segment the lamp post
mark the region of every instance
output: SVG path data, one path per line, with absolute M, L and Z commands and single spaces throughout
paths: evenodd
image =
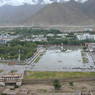
M 20 50 L 19 48 L 18 60 L 19 64 L 20 62 L 21 57 L 20 53 Z

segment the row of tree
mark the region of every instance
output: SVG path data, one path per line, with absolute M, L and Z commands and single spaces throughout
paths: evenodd
M 51 38 L 53 39 L 48 39 L 48 41 L 43 41 L 39 42 L 37 41 L 34 43 L 46 45 L 49 44 L 59 44 L 57 45 L 64 43 L 62 44 L 69 45 L 84 45 L 86 43 L 95 43 L 95 40 L 78 40 L 64 39 L 55 39 Z

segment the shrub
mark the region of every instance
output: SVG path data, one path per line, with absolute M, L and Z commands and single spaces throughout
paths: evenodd
M 55 80 L 53 81 L 53 85 L 55 89 L 56 90 L 60 90 L 61 86 L 60 82 L 58 81 L 60 80 Z

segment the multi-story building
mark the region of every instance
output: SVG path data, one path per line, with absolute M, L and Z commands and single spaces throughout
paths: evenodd
M 23 77 L 22 74 L 19 74 L 11 73 L 9 74 L 1 75 L 0 78 L 0 85 L 4 86 L 7 85 L 14 85 L 21 86 Z

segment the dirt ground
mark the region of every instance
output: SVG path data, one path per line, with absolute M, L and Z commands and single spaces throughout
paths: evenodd
M 82 91 L 88 92 L 87 91 L 89 92 L 90 90 L 93 94 L 94 95 L 95 95 L 95 81 L 90 81 L 92 82 L 74 82 L 72 87 L 69 82 L 68 84 L 67 81 L 65 84 L 64 82 L 60 90 L 59 91 L 55 91 L 53 86 L 52 85 L 38 84 L 28 85 L 24 85 L 19 89 L 28 89 L 31 93 L 31 95 L 80 95 L 77 93 L 80 93 Z
M 9 88 L 10 87 L 2 87 L 0 88 L 0 92 L 4 91 L 2 90 L 7 91 L 5 90 L 9 89 L 9 91 L 7 92 L 11 93 L 15 93 L 16 91 L 16 94 L 10 94 L 13 95 L 95 95 L 95 81 L 84 81 L 86 82 L 82 81 L 84 82 L 80 81 L 82 82 L 73 82 L 73 84 L 72 86 L 70 82 L 67 82 L 61 83 L 61 89 L 59 90 L 55 90 L 53 85 L 51 84 L 35 84 L 23 85 L 20 87 L 13 90 L 10 90 Z M 87 92 L 85 93 L 92 93 L 90 94 L 79 94 L 83 92 L 83 93 Z M 10 95 L 9 93 L 8 95 Z

